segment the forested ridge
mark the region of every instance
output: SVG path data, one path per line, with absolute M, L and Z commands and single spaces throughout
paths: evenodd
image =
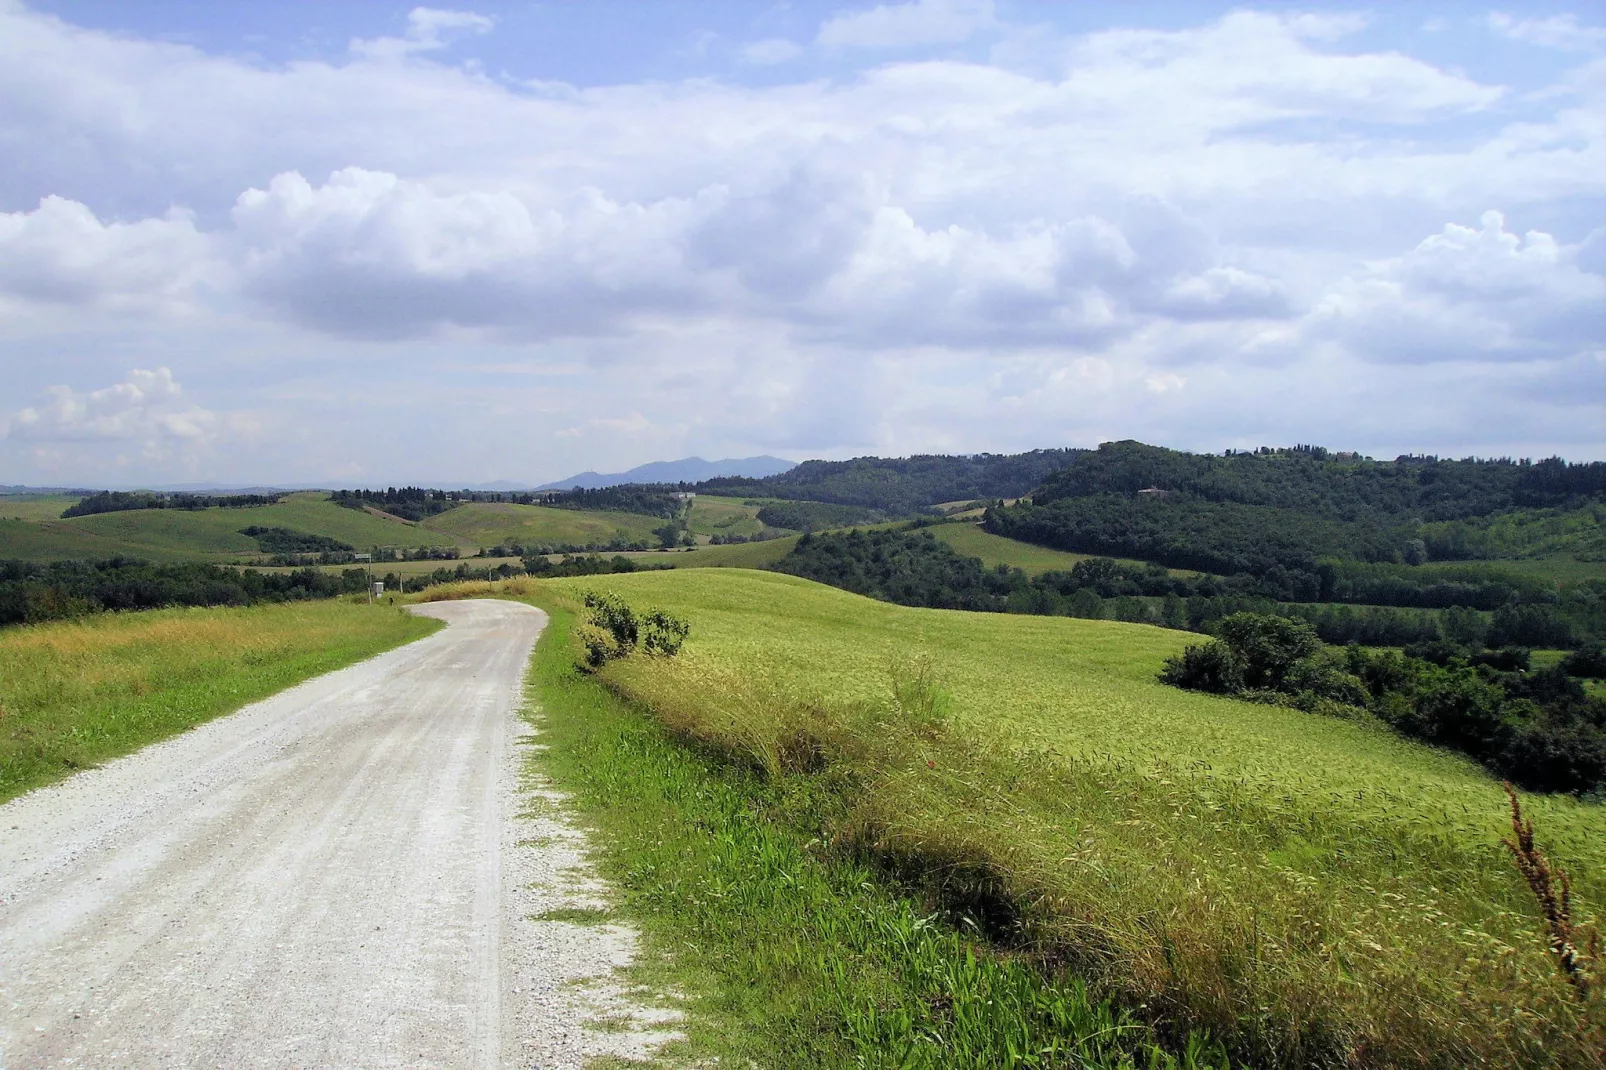
M 911 514 L 943 502 L 1015 497 L 1026 493 L 1069 464 L 1081 450 L 1045 449 L 1020 454 L 918 455 L 902 458 L 861 457 L 843 461 L 808 460 L 781 474 L 756 480 L 734 477 L 715 478 L 696 485 L 698 490 L 713 494 L 815 501 L 872 508 L 890 514 Z
M 1606 494 L 1606 463 L 1570 464 L 1556 457 L 1538 462 L 1410 457 L 1380 462 L 1310 447 L 1220 456 L 1191 454 L 1123 441 L 1080 452 L 1074 462 L 1013 505 L 996 504 L 983 520 L 989 532 L 1064 550 L 1144 559 L 1179 568 L 1262 577 L 1280 588 L 1282 598 L 1325 601 L 1337 577 L 1321 568 L 1324 560 L 1420 565 L 1430 561 L 1518 555 L 1545 539 L 1606 562 L 1606 548 L 1599 531 Z M 1547 521 L 1537 525 L 1499 524 L 1512 518 Z

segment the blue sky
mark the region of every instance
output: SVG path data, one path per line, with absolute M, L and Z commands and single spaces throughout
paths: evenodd
M 1369 452 L 1606 457 L 1606 31 L 1599 5 L 1030 4 L 961 0 L 876 4 L 785 3 L 145 4 L 0 0 L 0 464 L 0 483 L 531 481 L 679 456 L 1007 451 L 1129 437 L 1196 450 L 1311 441 Z

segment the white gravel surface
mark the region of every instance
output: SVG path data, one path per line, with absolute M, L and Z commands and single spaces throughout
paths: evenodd
M 550 910 L 602 905 L 606 892 L 585 865 L 583 835 L 565 822 L 555 797 L 525 771 L 529 730 L 520 716 L 524 671 L 546 615 L 519 602 L 471 600 L 417 607 L 449 624 L 439 633 L 356 666 L 313 680 L 178 737 L 0 806 L 0 1070 L 40 1067 L 577 1067 L 598 1054 L 640 1058 L 668 1036 L 672 1014 L 635 1003 L 613 977 L 634 951 L 634 934 L 621 926 L 539 920 Z

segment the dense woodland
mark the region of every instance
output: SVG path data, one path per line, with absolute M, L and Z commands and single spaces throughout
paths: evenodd
M 1479 543 L 1489 552 L 1490 518 L 1521 509 L 1586 508 L 1606 500 L 1606 463 L 1569 464 L 1557 458 L 1537 462 L 1404 457 L 1381 463 L 1311 447 L 1216 456 L 1184 453 L 1123 441 L 1080 452 L 1074 463 L 1033 490 L 1028 500 L 989 508 L 983 523 L 994 533 L 1064 550 L 1141 558 L 1180 568 L 1264 577 L 1281 585 L 1283 598 L 1324 600 L 1322 559 L 1418 565 L 1437 559 L 1470 558 Z
M 731 477 L 716 478 L 696 485 L 698 490 L 726 496 L 808 500 L 868 508 L 894 515 L 912 515 L 938 503 L 1015 497 L 1027 493 L 1086 451 L 1054 449 L 1011 455 L 981 454 L 969 456 L 919 455 L 906 458 L 863 457 L 837 462 L 813 460 L 804 462 L 784 473 L 758 480 Z
M 235 508 L 272 505 L 283 499 L 281 495 L 238 494 L 234 495 L 203 495 L 180 493 L 101 491 L 87 496 L 66 509 L 61 515 L 63 519 L 104 513 L 148 509 L 166 509 L 197 510 L 216 507 Z

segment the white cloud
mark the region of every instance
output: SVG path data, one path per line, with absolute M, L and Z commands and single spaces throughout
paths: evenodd
M 1311 313 L 1306 336 L 1337 339 L 1359 358 L 1388 363 L 1491 360 L 1528 362 L 1576 358 L 1606 349 L 1601 309 L 1606 308 L 1606 278 L 1590 262 L 1588 245 L 1562 246 L 1548 233 L 1532 230 L 1521 236 L 1507 231 L 1502 213 L 1488 210 L 1477 228 L 1451 223 L 1402 256 L 1372 264 L 1365 273 L 1344 279 Z
M 759 66 L 773 66 L 793 60 L 803 53 L 802 47 L 790 40 L 783 38 L 768 38 L 743 44 L 737 52 L 743 63 Z
M 407 30 L 402 38 L 386 37 L 369 40 L 354 40 L 351 44 L 352 53 L 378 59 L 398 59 L 410 54 L 440 50 L 447 47 L 458 37 L 486 33 L 494 28 L 494 19 L 470 12 L 416 7 L 409 12 Z
M 658 309 L 699 305 L 697 275 L 686 270 L 679 245 L 699 205 L 672 199 L 649 205 L 613 202 L 594 190 L 582 190 L 558 205 L 531 205 L 512 191 L 441 192 L 391 174 L 348 167 L 317 188 L 294 171 L 276 176 L 266 189 L 246 190 L 235 206 L 231 241 L 238 257 L 242 292 L 307 324 L 339 334 L 398 337 L 426 334 L 443 325 L 504 328 L 527 337 L 601 333 L 622 329 L 630 316 Z
M 926 45 L 958 43 L 996 24 L 993 0 L 916 0 L 909 3 L 879 5 L 869 9 L 837 15 L 822 23 L 816 41 L 826 48 L 904 48 Z
M 1519 19 L 1502 12 L 1493 12 L 1488 17 L 1488 24 L 1494 31 L 1513 40 L 1548 48 L 1571 52 L 1599 52 L 1606 48 L 1606 27 L 1579 25 L 1576 16 L 1570 13 L 1541 18 Z
M 190 215 L 175 210 L 166 216 L 127 223 L 104 223 L 84 204 L 53 195 L 45 197 L 32 212 L 0 213 L 0 298 L 37 302 L 101 306 L 133 310 L 183 307 L 194 285 L 213 268 L 208 239 L 197 230 Z
M 262 406 L 269 435 L 247 455 L 219 416 L 209 448 L 262 479 L 323 478 L 338 465 L 415 480 L 443 457 L 482 469 L 435 468 L 438 478 L 555 476 L 653 459 L 625 448 L 669 454 L 1010 448 L 1134 435 L 1208 446 L 1227 434 L 1367 446 L 1400 428 L 1501 424 L 1588 441 L 1589 406 L 1535 401 L 1562 368 L 1599 374 L 1598 287 L 1606 233 L 1587 238 L 1606 193 L 1606 156 L 1590 60 L 1558 71 L 1548 95 L 1517 90 L 1358 36 L 1360 18 L 1241 11 L 1178 28 L 1035 33 L 1031 61 L 954 59 L 951 43 L 1015 41 L 1024 31 L 984 4 L 890 4 L 847 12 L 820 29 L 833 75 L 779 85 L 775 72 L 587 87 L 486 77 L 445 46 L 492 27 L 483 16 L 415 10 L 402 37 L 357 43 L 336 61 L 250 62 L 82 28 L 0 1 L 0 230 L 0 310 L 0 335 L 17 405 L 62 379 L 106 384 L 153 352 L 225 413 Z M 1390 371 L 1444 402 L 1431 419 L 1378 381 Z M 1546 232 L 1519 236 L 1494 223 L 1458 227 L 1493 204 Z M 596 414 L 636 416 L 628 437 L 585 422 Z M 788 61 L 774 37 L 740 59 Z M 1453 55 L 1456 24 L 1434 46 Z
M 64 384 L 48 388 L 49 400 L 14 413 L 7 437 L 30 443 L 81 443 L 106 442 L 135 448 L 147 456 L 164 456 L 176 450 L 190 450 L 208 444 L 218 433 L 221 424 L 217 414 L 184 401 L 182 388 L 165 366 L 152 370 L 134 369 L 125 380 L 106 388 L 81 393 Z

